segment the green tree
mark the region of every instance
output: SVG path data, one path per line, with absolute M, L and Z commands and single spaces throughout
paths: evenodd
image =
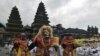
M 87 35 L 89 38 L 91 30 L 91 29 L 89 25 L 88 24 L 87 31 Z
M 95 34 L 96 34 L 100 33 L 98 31 L 98 29 L 95 25 Z

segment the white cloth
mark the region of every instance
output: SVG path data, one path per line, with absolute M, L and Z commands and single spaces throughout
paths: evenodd
M 81 48 L 83 47 L 77 47 L 76 50 L 76 56 L 84 56 L 85 53 L 83 49 Z
M 13 45 L 11 44 L 8 45 L 9 53 L 10 53 L 13 47 Z
M 83 46 L 81 47 L 76 48 L 76 56 L 89 56 L 89 47 Z
M 6 44 L 5 44 L 4 48 L 8 49 L 9 47 L 8 46 L 10 45 Z
M 100 56 L 98 52 L 98 49 L 96 48 L 92 48 L 91 46 L 90 51 L 91 56 Z
M 35 54 L 37 47 L 35 47 L 31 50 L 30 51 L 31 56 L 35 56 Z
M 61 56 L 63 56 L 63 49 L 61 45 L 59 45 L 58 51 L 58 55 Z
M 28 42 L 28 45 L 29 47 L 32 42 L 30 39 Z
M 100 47 L 99 45 L 96 49 L 98 50 L 98 55 L 100 56 Z
M 55 50 L 52 46 L 49 50 L 50 50 L 50 56 L 54 56 L 55 54 Z
M 85 56 L 90 56 L 89 49 L 91 48 L 89 46 L 85 46 Z

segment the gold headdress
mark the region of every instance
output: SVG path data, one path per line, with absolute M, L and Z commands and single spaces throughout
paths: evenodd
M 53 31 L 51 27 L 52 26 L 44 25 L 43 25 L 39 30 L 39 31 L 35 37 L 40 36 L 42 36 L 44 29 L 47 29 L 49 31 L 50 37 L 53 37 L 53 33 L 52 35 Z

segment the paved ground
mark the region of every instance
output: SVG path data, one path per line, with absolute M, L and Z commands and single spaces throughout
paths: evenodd
M 5 47 L 0 47 L 0 56 L 9 56 L 8 49 L 4 48 Z

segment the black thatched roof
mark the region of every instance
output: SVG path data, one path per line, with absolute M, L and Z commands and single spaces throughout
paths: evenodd
M 4 26 L 1 22 L 0 24 L 0 27 L 3 27 L 4 29 Z

